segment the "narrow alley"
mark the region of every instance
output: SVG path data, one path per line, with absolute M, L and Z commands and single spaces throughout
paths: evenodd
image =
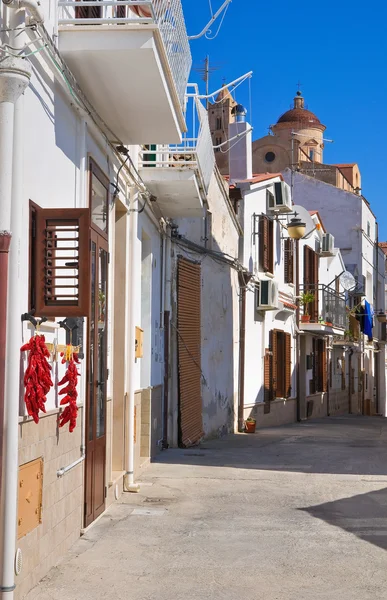
M 140 494 L 124 494 L 73 547 L 70 552 L 28 596 L 27 600 L 94 600 L 98 599 L 163 600 L 240 599 L 253 600 L 372 600 L 386 598 L 387 580 L 386 562 L 387 538 L 387 420 L 375 417 L 336 417 L 259 431 L 254 435 L 235 435 L 188 450 L 168 450 L 144 473 Z

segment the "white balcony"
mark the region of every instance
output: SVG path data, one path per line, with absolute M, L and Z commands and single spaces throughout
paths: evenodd
M 145 149 L 140 156 L 140 174 L 148 189 L 156 196 L 158 205 L 163 215 L 168 218 L 191 217 L 204 217 L 204 205 L 215 164 L 215 159 L 207 112 L 199 100 L 193 99 L 196 111 L 196 128 L 194 124 L 192 130 L 198 129 L 196 137 L 191 138 L 185 137 L 182 144 L 178 145 L 160 146 L 155 149 Z
M 181 0 L 59 0 L 59 50 L 86 96 L 118 140 L 125 144 L 157 144 L 180 143 L 186 128 L 184 116 L 184 97 L 192 61 L 185 24 Z

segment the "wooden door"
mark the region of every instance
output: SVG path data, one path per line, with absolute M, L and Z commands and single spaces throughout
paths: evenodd
M 107 356 L 107 296 L 108 274 L 108 248 L 107 241 L 100 235 L 91 229 L 90 253 L 91 283 L 90 313 L 88 339 L 88 384 L 86 408 L 86 460 L 85 501 L 85 527 L 92 522 L 104 511 L 105 503 L 106 432 Z

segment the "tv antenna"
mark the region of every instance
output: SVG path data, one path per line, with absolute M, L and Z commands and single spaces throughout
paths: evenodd
M 203 64 L 199 67 L 195 67 L 193 70 L 201 75 L 202 79 L 205 83 L 206 87 L 206 95 L 207 99 L 206 106 L 208 111 L 210 102 L 209 97 L 209 88 L 210 78 L 211 74 L 219 70 L 221 65 L 210 65 L 210 57 L 207 55 L 203 62 Z

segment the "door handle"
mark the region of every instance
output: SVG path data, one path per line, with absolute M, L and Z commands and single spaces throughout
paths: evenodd
M 103 381 L 97 381 L 96 384 L 97 387 L 101 387 L 106 383 Z

